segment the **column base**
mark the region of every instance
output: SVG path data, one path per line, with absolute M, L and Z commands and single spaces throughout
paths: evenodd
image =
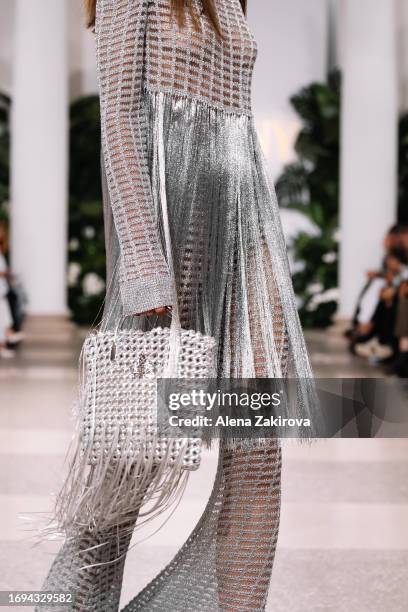
M 73 337 L 77 336 L 78 330 L 77 326 L 69 320 L 68 316 L 60 315 L 29 315 L 24 322 L 23 330 L 28 342 L 42 343 L 42 341 L 47 344 L 51 342 L 60 343 L 65 343 L 71 341 Z

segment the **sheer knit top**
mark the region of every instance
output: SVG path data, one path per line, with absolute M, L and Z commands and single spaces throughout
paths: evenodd
M 120 246 L 120 284 L 124 314 L 134 314 L 173 303 L 170 275 L 159 234 L 148 167 L 146 138 L 147 118 L 143 102 L 145 89 L 190 98 L 226 113 L 251 116 L 251 79 L 257 52 L 256 42 L 249 29 L 239 0 L 215 0 L 223 38 L 219 38 L 207 16 L 203 13 L 201 0 L 193 0 L 194 8 L 199 18 L 201 29 L 198 33 L 187 10 L 185 27 L 180 29 L 175 17 L 171 12 L 171 0 L 98 0 L 96 21 L 97 61 L 101 111 L 103 159 L 114 220 Z

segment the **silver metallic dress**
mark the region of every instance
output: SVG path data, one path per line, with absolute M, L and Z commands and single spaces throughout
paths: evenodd
M 218 374 L 223 377 L 292 377 L 308 380 L 312 375 L 296 308 L 275 192 L 258 141 L 251 109 L 251 82 L 257 46 L 248 26 L 239 0 L 214 0 L 223 37 L 219 38 L 199 0 L 193 0 L 193 15 L 187 9 L 183 28 L 171 13 L 171 0 L 98 0 L 96 30 L 102 121 L 102 167 L 108 264 L 108 289 L 102 329 L 114 329 L 123 317 L 172 303 L 171 284 L 163 246 L 156 182 L 152 171 L 154 159 L 164 166 L 180 314 L 183 327 L 198 330 L 216 338 L 218 350 Z M 217 476 L 205 512 L 188 540 L 169 565 L 123 609 L 127 611 L 183 612 L 190 609 L 200 612 L 265 610 L 278 533 L 280 504 L 281 444 L 276 440 L 234 442 L 221 439 Z M 66 539 L 51 568 L 43 588 L 50 590 L 72 590 L 77 598 L 73 610 L 107 612 L 118 610 L 125 557 L 140 508 L 129 514 L 129 528 L 118 533 L 72 532 Z M 127 325 L 144 329 L 157 323 L 148 316 L 127 318 Z M 298 398 L 297 413 L 306 416 L 310 409 L 307 389 Z

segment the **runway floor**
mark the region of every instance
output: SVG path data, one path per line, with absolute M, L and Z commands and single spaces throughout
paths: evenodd
M 408 598 L 408 440 L 378 440 L 326 440 L 311 446 L 292 446 L 284 449 L 283 500 L 278 548 L 267 610 L 273 612 L 406 612 Z M 68 327 L 60 331 L 56 322 L 51 334 L 33 326 L 26 344 L 17 359 L 0 365 L 0 590 L 20 590 L 39 589 L 59 543 L 51 542 L 38 547 L 33 544 L 30 522 L 18 516 L 28 512 L 47 511 L 50 507 L 51 493 L 57 490 L 62 475 L 62 461 L 72 428 L 71 407 L 75 392 L 76 378 L 75 364 L 81 337 Z M 191 477 L 186 494 L 178 510 L 160 532 L 132 549 L 127 560 L 122 600 L 124 604 L 169 561 L 188 535 L 202 512 L 212 485 L 216 462 L 216 452 L 206 452 L 200 470 Z M 343 339 L 336 334 L 312 332 L 308 338 L 316 374 L 321 377 L 372 376 L 377 372 L 346 353 Z

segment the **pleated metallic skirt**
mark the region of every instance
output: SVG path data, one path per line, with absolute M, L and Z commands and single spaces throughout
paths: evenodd
M 315 398 L 310 364 L 298 315 L 275 190 L 258 140 L 253 117 L 228 112 L 180 95 L 145 90 L 145 104 L 149 128 L 147 140 L 153 196 L 157 204 L 159 187 L 154 178 L 154 159 L 165 166 L 167 204 L 169 211 L 175 270 L 182 324 L 184 328 L 197 330 L 216 338 L 218 350 L 218 376 L 226 378 L 294 378 L 300 381 L 297 391 L 298 398 L 290 416 L 311 417 Z M 114 329 L 122 317 L 119 286 L 120 252 L 105 180 L 103 180 L 108 261 L 108 286 L 102 328 Z M 165 325 L 166 321 L 143 317 L 135 317 L 126 321 L 125 326 L 146 329 L 156 324 Z M 299 436 L 310 436 L 299 430 Z

